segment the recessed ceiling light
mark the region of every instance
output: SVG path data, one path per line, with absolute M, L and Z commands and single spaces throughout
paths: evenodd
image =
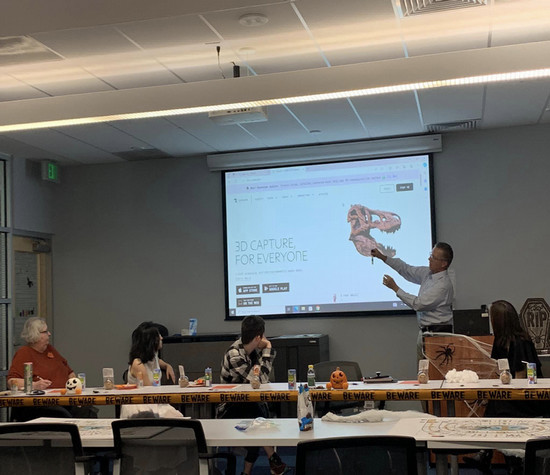
M 309 133 L 314 135 L 321 134 L 321 130 L 315 129 L 311 130 L 310 129 Z
M 265 24 L 269 21 L 267 16 L 261 14 L 251 13 L 243 15 L 239 18 L 239 23 L 244 26 L 250 27 L 254 27 L 261 26 Z

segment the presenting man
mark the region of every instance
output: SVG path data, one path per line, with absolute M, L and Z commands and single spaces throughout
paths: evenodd
M 429 257 L 429 267 L 422 266 L 418 267 L 409 265 L 397 258 L 391 258 L 384 255 L 377 249 L 371 250 L 371 255 L 382 260 L 409 282 L 415 283 L 420 285 L 418 296 L 404 292 L 390 275 L 383 275 L 383 285 L 396 292 L 396 296 L 408 306 L 417 312 L 417 319 L 421 332 L 452 332 L 452 302 L 454 298 L 454 287 L 448 269 L 453 259 L 453 250 L 449 244 L 439 241 L 434 247 Z M 419 359 L 422 359 L 422 344 L 421 335 L 419 335 L 420 340 L 419 353 Z
M 261 383 L 268 383 L 270 373 L 276 353 L 272 348 L 271 343 L 265 336 L 265 322 L 260 316 L 248 316 L 242 321 L 241 330 L 241 338 L 234 342 L 223 357 L 221 371 L 221 383 L 246 384 L 254 380 L 256 376 L 254 372 L 254 366 L 259 365 L 259 378 Z M 252 419 L 269 416 L 266 403 L 250 402 L 242 403 L 223 403 L 218 406 L 217 414 L 219 418 L 246 419 Z M 278 475 L 289 472 L 287 466 L 283 463 L 273 447 L 263 447 L 269 459 L 271 474 Z M 243 474 L 249 475 L 259 454 L 259 447 L 247 447 Z

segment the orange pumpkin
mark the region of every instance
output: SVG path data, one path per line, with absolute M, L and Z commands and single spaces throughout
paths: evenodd
M 327 383 L 326 388 L 329 389 L 348 389 L 348 383 L 346 375 L 338 366 L 335 371 L 332 372 L 330 378 L 330 382 Z

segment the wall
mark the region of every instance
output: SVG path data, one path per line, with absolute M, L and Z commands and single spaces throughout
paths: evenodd
M 200 332 L 238 331 L 239 323 L 224 321 L 221 183 L 220 174 L 208 172 L 204 157 L 78 167 L 63 169 L 63 182 L 58 189 L 55 219 L 54 268 L 55 342 L 77 371 L 86 371 L 90 384 L 99 384 L 101 367 L 112 366 L 119 377 L 125 368 L 131 331 L 143 320 L 153 320 L 164 323 L 172 333 L 187 325 L 189 317 L 198 317 Z M 443 152 L 434 157 L 438 239 L 451 242 L 455 249 L 458 284 L 457 308 L 472 308 L 499 298 L 508 298 L 519 307 L 527 297 L 541 296 L 550 301 L 545 263 L 546 242 L 550 234 L 549 205 L 546 180 L 550 173 L 550 162 L 547 158 L 550 143 L 549 125 L 444 135 Z M 333 359 L 357 360 L 365 373 L 387 372 L 398 378 L 409 379 L 416 375 L 415 349 L 417 329 L 415 317 L 271 320 L 267 324 L 269 335 L 317 332 L 330 334 L 330 352 Z
M 18 158 L 11 160 L 13 192 L 12 197 L 13 220 L 12 224 L 14 229 L 48 234 L 53 233 L 54 219 L 54 198 L 59 185 L 41 180 L 41 170 L 40 163 Z
M 454 266 L 458 276 L 457 308 L 471 308 L 500 299 L 507 299 L 520 309 L 526 298 L 543 297 L 550 303 L 550 288 L 548 280 L 548 266 L 550 261 L 546 255 L 550 233 L 550 203 L 548 190 L 550 135 L 550 125 L 534 127 L 519 127 L 444 136 L 444 152 L 436 156 L 436 212 L 439 239 L 447 239 L 453 244 L 456 260 Z

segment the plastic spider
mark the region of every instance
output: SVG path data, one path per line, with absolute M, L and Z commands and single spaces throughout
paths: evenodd
M 447 365 L 448 363 L 452 363 L 453 356 L 455 352 L 454 344 L 451 343 L 445 346 L 439 346 L 440 350 L 436 351 L 436 355 L 435 360 L 436 361 L 441 358 L 443 359 L 439 364 L 439 366 Z

